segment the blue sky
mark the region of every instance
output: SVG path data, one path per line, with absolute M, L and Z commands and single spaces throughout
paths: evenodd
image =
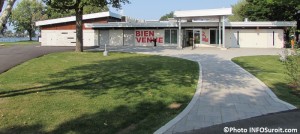
M 152 20 L 158 20 L 159 18 L 167 13 L 170 13 L 171 11 L 182 10 L 190 10 L 205 9 L 220 8 L 227 7 L 231 7 L 231 5 L 235 4 L 239 1 L 237 0 L 130 0 L 131 4 L 122 5 L 124 6 L 122 8 L 124 15 L 139 19 Z M 112 12 L 119 13 L 120 11 L 113 8 L 109 8 Z M 16 0 L 18 1 L 15 3 L 15 7 L 19 2 L 21 0 Z M 11 27 L 8 28 L 11 29 Z
M 131 4 L 127 4 L 123 6 L 123 9 L 124 15 L 136 18 L 149 20 L 153 20 L 158 19 L 163 15 L 172 11 L 179 10 L 188 10 L 207 9 L 218 8 L 227 7 L 231 7 L 231 5 L 235 4 L 239 1 L 237 0 L 128 0 L 132 3 Z M 109 8 L 114 12 L 120 12 L 113 8 Z M 15 7 L 19 2 L 21 0 L 16 0 L 18 1 L 15 3 Z
M 237 0 L 130 0 L 131 4 L 124 5 L 123 8 L 124 15 L 140 19 L 152 20 L 156 20 L 158 19 L 165 14 L 171 12 L 171 11 L 182 10 L 190 10 L 205 9 L 220 8 L 227 7 L 231 7 L 231 5 L 235 4 L 239 1 Z M 111 7 L 111 11 L 115 12 L 119 12 L 112 8 Z

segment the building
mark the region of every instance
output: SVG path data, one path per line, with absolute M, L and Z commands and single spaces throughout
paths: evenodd
M 133 19 L 109 12 L 85 15 L 83 16 L 84 24 L 84 46 L 99 46 L 101 47 L 105 45 L 114 46 L 153 46 L 153 40 L 155 39 L 158 46 L 177 46 L 181 48 L 190 46 L 199 47 L 211 47 L 234 48 L 284 48 L 284 29 L 296 26 L 296 22 L 281 22 L 277 21 L 273 22 L 228 22 L 226 18 L 232 14 L 232 8 L 222 8 L 220 9 L 197 10 L 183 11 L 174 11 L 174 18 L 167 21 L 146 21 Z M 43 46 L 75 46 L 75 17 L 69 17 L 50 20 L 40 21 L 35 24 L 41 27 L 41 41 Z
M 68 17 L 55 19 L 40 21 L 36 22 L 36 26 L 39 26 L 41 30 L 41 38 L 38 40 L 40 41 L 42 46 L 75 46 L 76 44 L 76 20 L 75 16 L 71 16 L 73 17 Z M 122 18 L 122 16 L 121 15 L 110 12 L 100 12 L 102 13 L 97 13 L 85 15 L 83 15 L 83 36 L 83 40 L 84 46 L 93 46 L 97 44 L 98 44 L 98 37 L 99 31 L 91 28 L 85 27 L 85 25 L 84 24 L 89 23 L 95 23 L 100 24 L 112 22 L 120 22 Z

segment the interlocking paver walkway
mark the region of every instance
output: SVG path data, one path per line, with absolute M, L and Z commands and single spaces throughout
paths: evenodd
M 221 50 L 217 48 L 200 48 L 193 50 L 187 48 L 182 50 L 157 48 L 154 49 L 150 48 L 126 48 L 121 51 L 126 51 L 150 54 L 165 55 L 187 59 L 199 62 L 201 64 L 202 74 L 202 81 L 197 92 L 189 106 L 179 115 L 174 119 L 158 130 L 154 133 L 172 133 L 183 132 L 219 124 L 248 118 L 263 115 L 270 113 L 295 109 L 295 107 L 278 99 L 268 87 L 255 77 L 231 61 L 231 58 L 240 56 L 255 55 L 277 55 L 283 50 L 279 49 L 235 49 Z

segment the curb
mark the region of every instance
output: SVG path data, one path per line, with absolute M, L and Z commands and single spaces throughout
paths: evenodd
M 197 60 L 199 67 L 199 79 L 197 85 L 196 91 L 192 99 L 186 108 L 178 115 L 173 119 L 163 126 L 154 132 L 154 134 L 162 134 L 169 130 L 172 127 L 189 113 L 193 107 L 196 103 L 198 99 L 200 96 L 200 95 L 202 88 L 202 67 L 200 62 L 198 61 Z M 193 61 L 192 59 L 191 61 Z

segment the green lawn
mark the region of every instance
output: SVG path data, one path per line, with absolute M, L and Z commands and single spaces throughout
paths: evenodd
M 247 57 L 238 57 L 231 60 L 236 63 L 248 71 L 266 84 L 279 98 L 292 104 L 299 108 L 300 108 L 300 91 L 295 89 L 292 89 L 289 85 L 289 81 L 286 79 L 288 78 L 286 74 L 285 73 L 285 67 L 283 63 L 279 60 L 279 56 L 251 56 Z
M 125 53 L 110 53 L 110 57 L 103 57 L 101 52 L 86 52 L 82 53 L 68 52 L 47 55 L 36 59 L 31 60 L 12 69 L 0 75 L 0 133 L 51 133 L 55 134 L 64 133 L 105 133 L 109 134 L 114 133 L 152 133 L 180 113 L 187 105 L 191 99 L 195 91 L 199 75 L 198 70 L 198 63 L 176 58 Z
M 20 41 L 18 42 L 0 42 L 0 48 L 2 46 L 7 47 L 5 46 L 19 45 L 38 45 L 41 43 L 37 41 Z

